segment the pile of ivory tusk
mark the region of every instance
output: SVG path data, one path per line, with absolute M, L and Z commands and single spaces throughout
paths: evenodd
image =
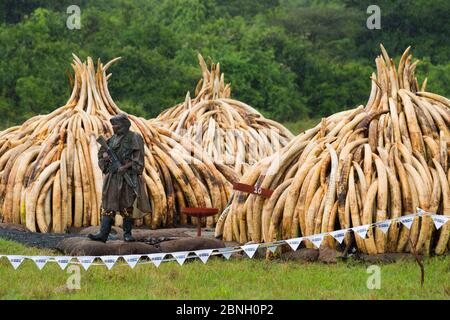
M 191 100 L 189 91 L 184 102 L 162 112 L 154 121 L 184 137 L 188 137 L 202 146 L 206 152 L 215 162 L 232 168 L 239 178 L 256 162 L 276 152 L 294 137 L 289 130 L 277 122 L 263 117 L 257 110 L 246 104 L 230 98 L 231 91 L 230 84 L 224 84 L 224 76 L 220 70 L 220 64 L 212 64 L 210 72 L 203 58 L 199 53 L 198 57 L 203 77 L 198 83 L 195 92 L 196 97 Z
M 47 115 L 37 115 L 19 126 L 10 128 L 0 133 L 0 221 L 25 224 L 29 230 L 43 232 L 63 232 L 69 227 L 79 227 L 99 224 L 102 186 L 102 174 L 98 166 L 97 152 L 99 147 L 96 140 L 99 135 L 110 137 L 113 130 L 108 119 L 121 112 L 112 99 L 108 90 L 107 81 L 112 74 L 106 75 L 106 71 L 118 58 L 104 65 L 99 60 L 96 71 L 91 57 L 84 64 L 74 55 L 73 68 L 76 76 L 71 79 L 73 90 L 67 104 Z M 219 212 L 226 206 L 231 190 L 231 185 L 199 147 L 192 143 L 187 143 L 180 137 L 163 128 L 155 128 L 143 119 L 129 115 L 132 125 L 131 130 L 138 132 L 143 136 L 145 143 L 145 169 L 143 174 L 153 213 L 137 221 L 137 225 L 144 224 L 153 228 L 190 223 L 189 218 L 178 213 L 182 207 L 211 207 L 218 208 Z M 217 217 L 208 217 L 207 226 L 213 226 Z M 117 224 L 121 223 L 118 217 Z
M 372 89 L 367 105 L 338 113 L 323 119 L 320 124 L 298 136 L 278 153 L 261 161 L 245 174 L 240 182 L 274 190 L 270 198 L 239 192 L 235 194 L 230 207 L 224 210 L 216 226 L 216 236 L 222 235 L 225 240 L 235 240 L 242 243 L 253 242 L 266 242 L 316 234 L 368 224 L 415 213 L 417 207 L 441 215 L 450 215 L 450 180 L 449 157 L 450 99 L 426 91 L 426 79 L 420 88 L 414 73 L 417 63 L 413 62 L 408 48 L 404 53 L 397 68 L 381 45 L 382 53 L 376 60 L 377 75 L 372 74 Z M 355 243 L 360 251 L 370 254 L 389 252 L 416 252 L 443 254 L 449 245 L 449 223 L 436 231 L 430 216 L 416 218 L 410 230 L 398 223 L 392 223 L 386 235 L 377 228 L 369 230 L 366 240 L 347 232 L 345 244 Z M 327 236 L 321 246 L 335 247 L 337 243 L 331 236 Z M 306 246 L 313 247 L 308 240 Z

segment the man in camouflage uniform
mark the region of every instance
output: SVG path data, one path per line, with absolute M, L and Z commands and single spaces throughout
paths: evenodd
M 111 160 L 104 147 L 99 148 L 98 157 L 99 166 L 103 173 L 103 182 L 100 232 L 96 234 L 89 234 L 88 237 L 93 240 L 106 242 L 112 226 L 116 214 L 120 214 L 123 218 L 124 241 L 134 241 L 131 231 L 133 222 L 133 204 L 137 197 L 137 207 L 141 212 L 146 213 L 150 212 L 150 205 L 142 175 L 144 167 L 144 144 L 143 139 L 140 134 L 129 130 L 131 123 L 126 114 L 122 113 L 110 119 L 114 133 L 112 137 L 107 140 L 107 144 L 118 157 L 122 166 L 115 172 L 111 172 Z M 123 175 L 127 172 L 137 188 L 137 195 L 127 183 Z

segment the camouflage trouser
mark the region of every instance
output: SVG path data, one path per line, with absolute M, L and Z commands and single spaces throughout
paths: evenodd
M 108 216 L 114 218 L 116 214 L 118 214 L 122 216 L 124 218 L 131 218 L 133 214 L 133 207 L 128 207 L 130 208 L 126 208 L 121 211 L 116 211 L 106 210 L 102 208 L 101 209 L 101 216 Z

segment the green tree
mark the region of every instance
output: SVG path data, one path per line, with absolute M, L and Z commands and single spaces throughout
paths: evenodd
M 443 0 L 430 1 L 420 0 L 393 1 L 383 0 L 377 2 L 381 9 L 381 30 L 368 30 L 366 25 L 368 1 L 340 0 L 125 0 L 73 0 L 69 1 L 49 0 L 4 0 L 0 6 L 0 90 L 1 127 L 17 124 L 36 114 L 49 112 L 65 103 L 70 94 L 66 71 L 71 69 L 70 64 L 73 52 L 83 60 L 88 56 L 106 61 L 119 56 L 123 58 L 109 70 L 113 74 L 108 85 L 117 104 L 125 110 L 149 118 L 155 116 L 164 109 L 184 100 L 186 91 L 193 91 L 201 75 L 196 56 L 201 52 L 205 58 L 220 62 L 226 81 L 232 83 L 232 96 L 257 108 L 266 115 L 275 119 L 292 121 L 304 117 L 326 116 L 337 111 L 367 103 L 370 87 L 370 75 L 375 69 L 374 59 L 380 52 L 379 43 L 383 43 L 393 58 L 397 60 L 407 46 L 412 45 L 414 56 L 423 61 L 416 70 L 421 82 L 428 76 L 429 90 L 445 96 L 450 96 L 449 81 L 450 29 L 446 28 L 450 2 Z M 66 27 L 67 7 L 73 3 L 81 7 L 81 30 L 70 30 Z

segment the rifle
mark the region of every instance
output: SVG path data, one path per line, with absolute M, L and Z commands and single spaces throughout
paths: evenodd
M 112 149 L 108 146 L 104 137 L 103 136 L 99 136 L 97 140 L 97 141 L 101 146 L 105 148 L 111 160 L 111 171 L 113 172 L 117 172 L 118 170 L 122 165 L 119 159 Z M 137 196 L 138 196 L 137 189 L 137 185 L 133 182 L 131 178 L 127 172 L 124 173 L 124 178 L 126 182 L 132 189 L 136 195 Z

